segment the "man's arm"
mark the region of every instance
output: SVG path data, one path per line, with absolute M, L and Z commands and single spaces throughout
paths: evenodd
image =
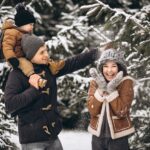
M 16 113 L 16 112 L 32 103 L 38 97 L 40 93 L 36 88 L 32 87 L 31 86 L 26 89 L 23 86 L 23 82 L 26 82 L 25 79 L 20 71 L 18 71 L 14 70 L 14 71 L 10 73 L 9 77 L 6 84 L 4 97 L 5 99 L 6 110 L 7 112 L 13 114 L 11 113 Z
M 67 74 L 80 69 L 85 67 L 93 62 L 98 58 L 99 58 L 99 54 L 100 55 L 98 50 L 96 49 L 92 50 L 91 50 L 87 52 L 79 54 L 73 57 L 69 58 L 65 61 L 65 65 L 64 66 L 58 73 L 59 74 L 56 74 L 57 77 L 60 76 Z

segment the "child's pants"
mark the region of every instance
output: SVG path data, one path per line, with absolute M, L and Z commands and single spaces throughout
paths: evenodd
M 112 140 L 114 139 L 110 138 L 103 138 L 97 137 L 93 135 L 92 138 L 92 150 L 129 150 L 128 137 L 124 137 Z
M 55 139 L 52 139 L 48 141 L 38 142 L 26 144 L 22 144 L 21 147 L 22 145 L 22 150 L 63 150 L 62 145 L 59 139 L 59 138 Z

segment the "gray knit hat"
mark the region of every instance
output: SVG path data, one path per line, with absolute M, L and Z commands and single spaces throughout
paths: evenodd
M 112 48 L 111 48 L 109 49 L 108 49 L 104 51 L 103 52 L 99 60 L 98 61 L 97 68 L 100 69 L 104 63 L 106 63 L 107 60 L 113 60 L 117 63 L 121 65 L 125 70 L 127 70 L 126 65 L 125 59 L 124 56 L 124 52 L 122 51 L 118 51 Z
M 25 33 L 22 37 L 21 44 L 21 46 L 26 58 L 30 60 L 31 60 L 38 50 L 39 48 L 45 44 L 43 40 L 38 37 L 34 35 L 26 34 Z

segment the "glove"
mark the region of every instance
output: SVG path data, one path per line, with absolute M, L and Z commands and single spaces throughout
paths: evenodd
M 19 64 L 19 60 L 17 58 L 13 57 L 11 58 L 9 58 L 8 61 L 14 69 L 17 68 L 18 68 Z
M 107 84 L 102 74 L 97 72 L 98 71 L 94 68 L 91 68 L 89 71 L 89 72 L 92 78 L 93 77 L 94 78 L 99 88 L 103 91 L 107 90 L 106 89 Z
M 115 78 L 110 81 L 107 85 L 107 92 L 110 93 L 111 93 L 116 90 L 116 88 L 120 83 L 121 79 L 122 81 L 123 76 L 123 72 L 121 71 L 119 72 L 118 72 Z

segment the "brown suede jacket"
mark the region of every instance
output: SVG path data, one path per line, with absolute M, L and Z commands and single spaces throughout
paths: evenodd
M 7 20 L 6 20 L 3 25 L 4 34 L 3 43 L 2 41 L 3 53 L 6 60 L 7 60 L 11 58 L 17 58 L 19 61 L 19 66 L 18 66 L 22 71 L 25 75 L 29 77 L 30 75 L 34 73 L 34 71 L 32 63 L 28 60 L 25 57 L 21 48 L 21 39 L 22 35 L 28 33 L 24 31 L 19 29 L 14 25 L 13 20 L 9 20 L 11 19 Z M 53 75 L 57 74 L 59 70 L 63 68 L 64 64 L 64 60 L 55 61 L 51 59 L 50 58 L 48 65 L 49 63 L 49 68 L 51 71 Z
M 3 49 L 3 53 L 6 60 L 8 60 L 10 58 L 17 57 L 17 58 L 21 57 L 25 56 L 24 55 L 21 49 L 21 38 L 23 34 L 27 33 L 27 32 L 19 30 L 13 23 L 13 21 L 9 19 L 10 20 L 6 20 L 3 24 L 4 35 L 2 45 Z
M 109 126 L 112 139 L 116 139 L 121 137 L 126 136 L 134 132 L 135 130 L 133 126 L 132 125 L 131 120 L 129 116 L 129 112 L 133 98 L 134 94 L 133 89 L 133 83 L 134 85 L 133 79 L 129 76 L 125 76 L 127 77 L 124 77 L 115 91 L 111 93 L 107 96 L 103 97 L 98 93 L 100 93 L 97 85 L 95 80 L 91 80 L 88 95 L 88 100 L 87 105 L 88 103 L 88 109 L 90 113 L 91 118 L 90 119 L 90 124 L 88 128 L 88 131 L 94 135 L 98 136 L 99 137 L 102 131 L 101 130 L 105 108 L 106 110 L 107 118 Z

